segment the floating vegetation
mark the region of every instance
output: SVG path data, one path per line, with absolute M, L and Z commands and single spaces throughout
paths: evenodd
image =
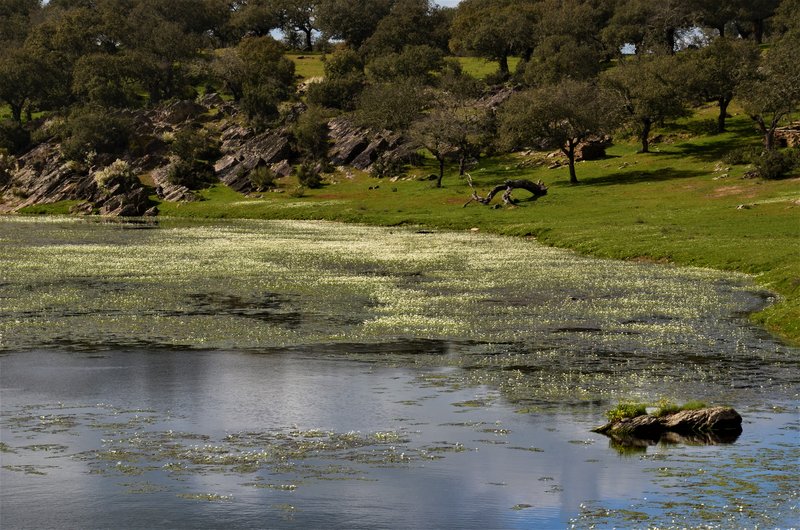
M 198 501 L 215 502 L 230 502 L 233 498 L 229 495 L 222 495 L 214 493 L 197 493 L 191 494 L 185 493 L 181 493 L 176 496 L 183 499 Z

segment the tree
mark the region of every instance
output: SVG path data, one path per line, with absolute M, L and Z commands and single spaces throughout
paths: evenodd
M 135 81 L 137 76 L 137 69 L 133 57 L 124 52 L 116 54 L 99 53 L 82 56 L 76 63 L 73 72 L 73 80 L 72 89 L 73 93 L 88 103 L 93 103 L 108 107 L 125 107 L 134 104 L 137 98 Z
M 285 57 L 283 47 L 271 37 L 247 37 L 237 46 L 237 54 L 241 62 L 242 69 L 236 82 L 241 85 L 241 105 L 252 121 L 262 125 L 278 116 L 278 103 L 287 99 L 292 95 L 294 88 L 294 63 Z
M 762 135 L 765 149 L 771 151 L 775 146 L 774 137 L 775 131 L 784 119 L 800 106 L 800 71 L 797 67 L 800 62 L 800 34 L 788 34 L 771 48 L 762 63 L 755 78 L 745 83 L 740 93 L 740 99 L 745 110 L 753 119 Z
M 568 159 L 570 179 L 571 184 L 578 184 L 575 168 L 575 152 L 578 145 L 588 137 L 602 135 L 613 126 L 612 114 L 609 110 L 608 100 L 597 86 L 590 83 L 565 79 L 556 85 L 546 86 L 516 94 L 501 108 L 500 123 L 500 138 L 505 145 L 511 147 L 531 146 L 552 147 L 560 149 Z
M 228 23 L 231 32 L 240 39 L 245 35 L 260 36 L 268 36 L 272 30 L 281 27 L 282 19 L 280 7 L 277 3 L 272 0 L 248 0 L 237 7 L 234 10 Z
M 698 95 L 705 101 L 715 101 L 719 107 L 719 113 L 717 121 L 717 129 L 719 133 L 725 132 L 726 118 L 728 106 L 739 91 L 741 86 L 755 75 L 760 56 L 757 46 L 750 41 L 721 37 L 716 39 L 709 45 L 694 53 L 692 57 L 692 64 L 688 71 L 693 74 L 691 82 L 692 92 Z
M 677 36 L 680 31 L 692 25 L 691 8 L 687 0 L 665 0 L 659 1 L 621 0 L 616 6 L 614 12 L 608 24 L 603 30 L 603 36 L 610 48 L 618 50 L 626 44 L 634 45 L 637 53 L 648 52 L 664 52 L 671 54 L 676 50 Z
M 776 10 L 773 22 L 778 34 L 782 35 L 794 33 L 800 33 L 800 0 L 781 0 L 780 4 Z
M 324 64 L 325 75 L 323 80 L 309 85 L 307 91 L 307 99 L 310 104 L 344 110 L 354 110 L 358 97 L 363 89 L 365 84 L 364 64 L 358 53 L 346 47 L 341 47 L 326 58 Z
M 313 48 L 313 34 L 317 30 L 316 21 L 316 2 L 312 0 L 280 0 L 280 14 L 282 22 L 281 26 L 284 32 L 287 36 L 293 33 L 300 33 L 303 37 L 303 49 L 310 52 Z
M 12 118 L 16 123 L 21 123 L 23 110 L 39 95 L 47 88 L 42 84 L 42 73 L 39 69 L 39 63 L 29 51 L 18 48 L 11 48 L 0 52 L 0 101 L 5 101 L 9 106 L 12 114 Z
M 649 136 L 652 126 L 667 119 L 680 116 L 686 113 L 684 80 L 688 77 L 682 73 L 684 66 L 679 57 L 669 55 L 665 56 L 638 56 L 625 61 L 616 67 L 605 71 L 601 76 L 602 85 L 614 95 L 621 112 L 627 117 L 627 121 L 639 134 L 641 140 L 643 153 L 649 152 Z
M 325 35 L 331 38 L 344 40 L 353 49 L 359 48 L 375 31 L 379 23 L 390 11 L 392 4 L 392 0 L 319 0 L 316 11 L 319 28 Z
M 364 44 L 362 50 L 366 56 L 371 58 L 393 52 L 400 52 L 407 46 L 427 45 L 445 51 L 449 40 L 450 16 L 451 9 L 439 7 L 430 0 L 396 0 L 393 5 L 388 15 L 381 19 L 374 32 Z
M 534 34 L 535 16 L 532 3 L 524 0 L 463 0 L 457 7 L 453 21 L 450 48 L 455 54 L 470 54 L 499 62 L 499 74 L 505 76 L 509 74 L 508 57 L 515 53 L 529 56 L 534 46 Z
M 15 43 L 23 42 L 27 35 L 31 26 L 31 19 L 39 10 L 41 6 L 39 0 L 4 0 L 0 5 L 0 46 L 8 47 Z
M 737 32 L 744 38 L 749 38 L 751 35 L 757 44 L 762 44 L 765 32 L 766 21 L 774 15 L 781 0 L 747 0 L 739 2 L 737 19 L 735 25 Z
M 407 46 L 399 53 L 389 53 L 375 58 L 366 65 L 367 78 L 372 82 L 388 82 L 398 79 L 407 79 L 412 78 L 424 83 L 429 83 L 433 81 L 433 74 L 443 67 L 443 54 L 441 50 L 427 45 L 417 45 L 415 46 Z
M 407 79 L 402 79 L 389 83 L 382 83 L 371 85 L 365 88 L 358 100 L 357 107 L 354 117 L 357 123 L 363 126 L 379 130 L 384 129 L 401 132 L 407 130 L 429 105 L 430 95 L 418 81 Z
M 298 119 L 293 128 L 293 133 L 296 144 L 297 150 L 305 155 L 306 158 L 312 160 L 324 160 L 328 151 L 328 118 L 320 108 L 316 107 L 309 107 Z
M 465 164 L 468 157 L 479 155 L 481 150 L 487 142 L 489 118 L 485 110 L 477 106 L 475 101 L 458 99 L 441 92 L 433 108 L 413 123 L 410 129 L 410 136 L 417 144 L 427 149 L 438 162 L 439 169 L 436 187 L 441 187 L 447 158 L 456 158 L 459 164 L 459 173 L 463 176 L 465 172 Z

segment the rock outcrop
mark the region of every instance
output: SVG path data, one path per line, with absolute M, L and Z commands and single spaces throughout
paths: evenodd
M 415 156 L 416 150 L 412 144 L 400 134 L 385 130 L 379 131 L 357 126 L 348 117 L 336 117 L 329 122 L 329 138 L 331 145 L 329 152 L 329 161 L 336 166 L 351 166 L 361 170 L 369 171 L 374 163 L 380 158 L 386 161 L 398 161 L 405 162 L 410 160 Z

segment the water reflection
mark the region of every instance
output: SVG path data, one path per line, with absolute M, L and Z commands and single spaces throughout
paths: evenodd
M 597 414 L 517 414 L 493 388 L 459 388 L 428 383 L 446 379 L 451 369 L 415 370 L 293 354 L 252 355 L 218 352 L 108 352 L 101 357 L 51 352 L 21 353 L 0 357 L 2 412 L 2 514 L 4 527 L 214 527 L 222 523 L 231 527 L 314 527 L 355 528 L 396 527 L 487 528 L 528 526 L 559 527 L 584 514 L 580 506 L 596 501 L 613 508 L 649 500 L 642 509 L 654 522 L 663 521 L 678 477 L 694 472 L 699 460 L 706 473 L 724 473 L 744 454 L 769 450 L 774 461 L 790 468 L 797 452 L 784 443 L 796 434 L 787 415 L 767 415 L 748 426 L 737 444 L 704 448 L 658 444 L 643 458 L 618 459 L 601 437 L 588 431 L 598 420 Z M 788 512 L 773 505 L 785 487 L 781 480 L 757 479 L 770 494 L 772 521 L 787 521 Z M 700 499 L 708 506 L 727 501 L 720 492 Z M 660 482 L 651 475 L 662 468 L 675 472 Z

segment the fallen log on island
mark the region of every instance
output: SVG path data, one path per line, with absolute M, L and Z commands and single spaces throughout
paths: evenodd
M 655 442 L 664 441 L 699 443 L 729 443 L 735 441 L 742 432 L 742 417 L 731 407 L 712 407 L 694 410 L 685 410 L 662 415 L 646 414 L 614 420 L 591 431 L 608 436 L 618 441 L 647 440 Z

